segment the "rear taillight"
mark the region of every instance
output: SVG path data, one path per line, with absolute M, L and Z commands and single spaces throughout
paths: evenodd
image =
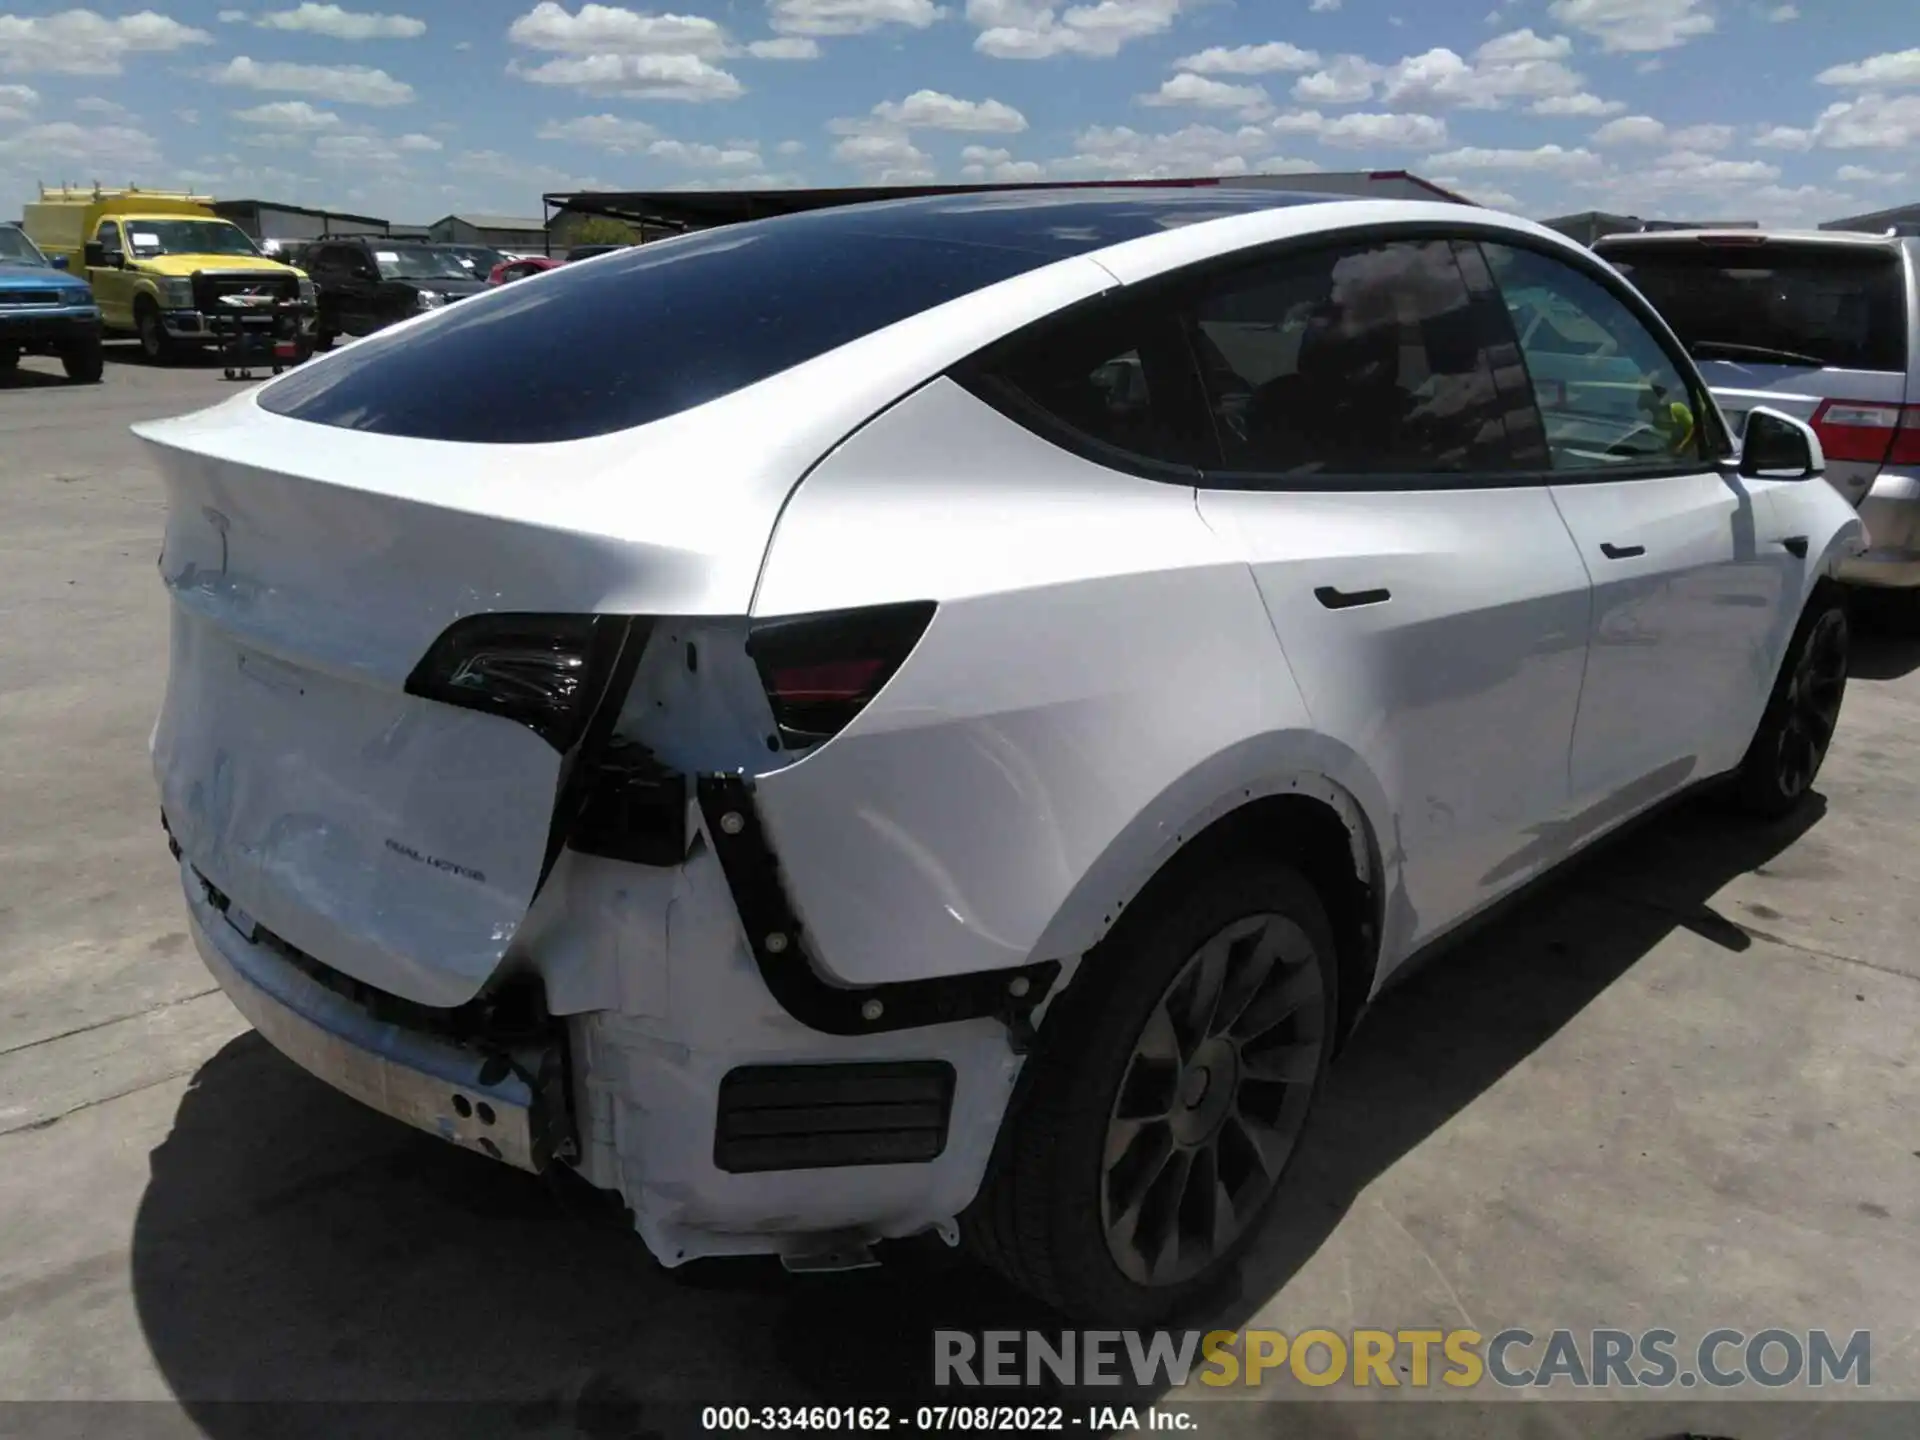
M 526 614 L 480 614 L 458 621 L 440 636 L 406 681 L 406 693 L 502 717 L 527 725 L 564 755 L 579 742 L 611 679 L 631 623 L 626 617 Z
M 785 748 L 796 749 L 818 744 L 843 730 L 887 683 L 924 633 L 936 609 L 933 602 L 910 603 L 759 621 L 751 627 L 746 647 L 757 668 Z
M 1822 403 L 1810 421 L 1819 436 L 1826 459 L 1879 465 L 1894 464 L 1920 464 L 1920 407 L 1873 401 L 1827 400 Z

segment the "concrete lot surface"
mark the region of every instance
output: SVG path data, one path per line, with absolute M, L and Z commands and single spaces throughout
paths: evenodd
M 964 1266 L 911 1248 L 874 1272 L 797 1280 L 756 1262 L 664 1273 L 592 1194 L 507 1171 L 366 1112 L 300 1072 L 252 1036 L 211 982 L 188 941 L 145 755 L 165 673 L 166 615 L 155 571 L 163 498 L 127 424 L 199 407 L 235 390 L 216 368 L 158 369 L 116 355 L 101 386 L 67 387 L 43 361 L 0 383 L 0 1259 L 0 1402 L 153 1401 L 146 1406 L 0 1404 L 0 1429 L 79 1434 L 421 1433 L 678 1434 L 703 1405 L 1018 1399 L 930 1392 L 933 1328 L 1059 1328 Z M 1884 624 L 1861 638 L 1840 735 L 1814 805 L 1780 830 L 1755 833 L 1695 804 L 1626 837 L 1382 1002 L 1338 1069 L 1293 1173 L 1287 1217 L 1232 1299 L 1198 1324 L 1281 1328 L 1673 1329 L 1686 1347 L 1713 1328 L 1872 1331 L 1872 1396 L 1920 1402 L 1920 809 L 1920 644 Z M 1860 1402 L 1853 1387 L 1719 1395 L 1763 1402 L 1712 1417 L 1653 1404 L 1518 1404 L 1481 1385 L 1468 1405 L 1409 1404 L 1409 1391 L 1310 1390 L 1281 1378 L 1266 1393 L 1316 1404 L 1284 1413 L 1193 1384 L 1197 1435 L 1920 1435 L 1920 1408 Z M 254 1409 L 239 1401 L 489 1401 L 484 1409 Z

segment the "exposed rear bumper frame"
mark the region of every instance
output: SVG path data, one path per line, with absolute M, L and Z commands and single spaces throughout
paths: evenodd
M 746 931 L 749 946 L 768 991 L 793 1018 L 812 1029 L 837 1036 L 882 1033 L 989 1017 L 1007 1024 L 1015 1052 L 1023 1052 L 1033 1037 L 1032 1013 L 1046 997 L 1061 971 L 1058 961 L 933 979 L 864 986 L 846 986 L 823 978 L 806 953 L 799 920 L 787 896 L 746 776 L 717 774 L 697 778 L 696 791 L 704 825 Z

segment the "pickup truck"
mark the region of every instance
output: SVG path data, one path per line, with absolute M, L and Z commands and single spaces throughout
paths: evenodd
M 64 264 L 49 260 L 17 226 L 0 224 L 0 373 L 13 370 L 23 354 L 53 355 L 61 359 L 67 378 L 78 383 L 97 383 L 103 374 L 101 314 L 87 283 L 66 273 Z
M 210 209 L 204 197 L 141 190 L 113 191 L 74 188 L 43 189 L 40 200 L 25 206 L 25 230 L 41 251 L 86 276 L 99 309 L 104 334 L 136 337 L 149 361 L 164 362 L 182 350 L 216 344 L 222 337 L 210 318 L 241 308 L 288 305 L 300 350 L 310 346 L 315 311 L 313 286 L 304 273 L 264 254 L 248 234 Z

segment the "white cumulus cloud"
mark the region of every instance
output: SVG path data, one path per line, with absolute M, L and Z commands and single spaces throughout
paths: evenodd
M 0 71 L 23 73 L 38 71 L 84 75 L 112 75 L 122 73 L 124 58 L 133 53 L 166 53 L 211 41 L 210 34 L 149 10 L 110 19 L 85 8 L 38 16 L 0 15 Z
M 1835 86 L 1884 89 L 1920 85 L 1920 47 L 1902 51 L 1877 54 L 1860 61 L 1831 67 L 1815 76 L 1818 83 Z
M 342 123 L 338 114 L 315 107 L 304 100 L 270 102 L 233 112 L 235 117 L 247 125 L 294 131 L 317 131 L 338 128 Z
M 1100 58 L 1115 56 L 1127 43 L 1166 32 L 1182 9 L 1183 0 L 1099 0 L 1062 7 L 1029 0 L 968 0 L 966 16 L 980 31 L 973 48 L 993 58 L 1036 60 L 1064 54 Z
M 781 34 L 826 37 L 866 34 L 892 24 L 918 30 L 927 28 L 946 15 L 946 9 L 932 0 L 768 0 L 769 24 Z
M 416 38 L 426 33 L 427 25 L 424 21 L 406 15 L 353 12 L 331 3 L 317 3 L 307 0 L 294 9 L 264 13 L 254 23 L 266 28 L 309 33 L 346 41 Z
M 746 92 L 738 78 L 697 55 L 685 53 L 630 54 L 606 53 L 555 58 L 533 68 L 515 70 L 523 79 L 536 83 L 573 87 L 593 95 L 700 102 L 733 100 Z
M 1277 41 L 1233 47 L 1212 47 L 1176 60 L 1174 69 L 1204 74 L 1259 75 L 1310 70 L 1321 62 L 1318 52 Z
M 1020 111 L 995 99 L 969 101 L 929 89 L 922 89 L 897 102 L 882 102 L 873 108 L 872 115 L 882 122 L 907 128 L 923 128 L 966 132 L 1017 133 L 1028 129 L 1028 122 Z
M 1598 40 L 1605 51 L 1616 53 L 1648 53 L 1676 48 L 1715 30 L 1717 21 L 1705 0 L 1553 0 L 1548 11 L 1555 19 Z
M 574 55 L 675 53 L 715 58 L 728 52 L 728 38 L 724 28 L 712 20 L 698 16 L 671 14 L 643 14 L 618 6 L 586 4 L 575 14 L 553 0 L 542 0 L 508 27 L 508 40 L 529 48 Z
M 1233 84 L 1184 71 L 1164 81 L 1156 91 L 1136 97 L 1137 103 L 1148 106 L 1190 108 L 1235 111 L 1247 118 L 1256 119 L 1271 111 L 1271 106 L 1266 91 L 1258 85 Z
M 341 103 L 389 106 L 410 103 L 415 97 L 412 86 L 396 79 L 383 70 L 364 66 L 323 66 L 274 61 L 257 61 L 243 55 L 214 70 L 206 77 L 217 83 L 264 91 L 311 95 Z

